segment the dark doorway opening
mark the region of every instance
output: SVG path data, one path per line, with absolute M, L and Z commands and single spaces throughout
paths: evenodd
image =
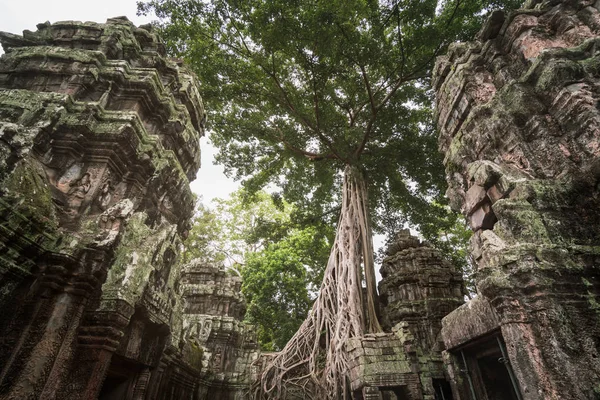
M 478 358 L 477 361 L 488 400 L 519 400 L 512 386 L 511 379 L 506 367 L 505 362 L 499 349 L 498 351 Z
M 433 379 L 433 385 L 435 392 L 435 400 L 453 400 L 451 386 L 449 382 L 444 379 Z
M 133 392 L 138 374 L 142 366 L 125 358 L 115 354 L 112 358 L 111 364 L 99 395 L 98 400 L 128 400 L 133 396 Z
M 480 400 L 523 400 L 519 393 L 518 383 L 508 359 L 506 348 L 500 332 L 496 332 L 464 347 L 456 353 L 461 365 L 461 370 L 465 377 L 463 391 L 470 394 L 469 398 Z
M 107 400 L 111 399 L 120 400 L 126 400 L 130 383 L 130 380 L 126 377 L 109 374 L 106 378 L 99 396 L 99 400 Z
M 395 386 L 391 387 L 379 387 L 382 396 L 382 400 L 412 400 L 412 398 L 409 394 L 409 392 L 405 386 Z

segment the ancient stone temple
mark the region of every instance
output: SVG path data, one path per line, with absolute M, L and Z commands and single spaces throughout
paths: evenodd
M 43 399 L 166 400 L 233 400 L 251 398 L 247 388 L 268 356 L 260 357 L 254 331 L 243 323 L 245 308 L 240 278 L 217 266 L 179 260 L 195 203 L 189 185 L 200 165 L 199 137 L 203 134 L 205 115 L 196 77 L 179 62 L 166 58 L 164 47 L 150 26 L 136 27 L 123 17 L 110 19 L 104 24 L 73 22 L 43 23 L 36 32 L 25 31 L 22 36 L 0 33 L 4 54 L 0 60 L 0 400 Z M 356 399 L 387 400 L 563 400 L 600 399 L 600 61 L 600 2 L 587 0 L 529 0 L 522 9 L 508 14 L 495 12 L 473 42 L 456 44 L 436 62 L 434 84 L 437 97 L 436 115 L 452 206 L 464 214 L 474 233 L 471 244 L 477 296 L 464 304 L 462 278 L 437 250 L 402 231 L 388 249 L 381 270 L 380 292 L 382 332 L 352 339 L 345 343 L 350 362 L 348 381 Z
M 113 18 L 105 24 L 68 22 L 38 24 L 38 32 L 25 31 L 22 36 L 0 33 L 0 40 L 6 53 L 0 60 L 0 399 L 160 399 L 241 398 L 257 348 L 251 331 L 240 322 L 244 313 L 243 299 L 239 298 L 239 281 L 217 268 L 179 263 L 180 246 L 188 231 L 195 201 L 188 185 L 200 165 L 199 137 L 203 134 L 205 115 L 195 76 L 179 63 L 166 59 L 163 45 L 149 26 L 137 28 L 125 18 Z
M 451 399 L 451 390 L 445 374 L 442 353 L 444 349 L 440 334 L 442 318 L 464 302 L 462 277 L 449 262 L 443 259 L 439 252 L 410 234 L 408 230 L 399 233 L 388 249 L 380 271 L 383 278 L 379 284 L 380 299 L 382 304 L 382 323 L 386 333 L 370 334 L 351 340 L 346 347 L 351 359 L 350 377 L 352 390 L 356 393 L 356 398 L 390 400 L 395 399 L 418 400 Z
M 193 261 L 184 267 L 181 281 L 183 298 L 187 301 L 184 310 L 184 331 L 187 336 L 186 345 L 201 349 L 202 353 L 201 388 L 198 399 L 226 399 L 233 398 L 240 399 L 248 397 L 247 388 L 253 377 L 253 363 L 257 360 L 259 355 L 255 332 L 242 322 L 246 310 L 245 301 L 241 294 L 241 278 L 227 273 L 224 269 L 204 264 L 197 261 Z
M 533 400 L 600 399 L 600 141 L 600 5 L 593 1 L 553 1 L 529 1 L 522 9 L 507 15 L 497 11 L 480 32 L 476 41 L 454 45 L 436 64 L 437 119 L 449 186 L 448 194 L 455 208 L 467 217 L 473 230 L 472 253 L 477 262 L 476 281 L 478 297 L 447 316 L 443 321 L 442 336 L 447 349 L 446 360 L 456 399 Z

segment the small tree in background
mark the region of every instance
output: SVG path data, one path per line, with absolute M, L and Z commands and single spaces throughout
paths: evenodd
M 264 350 L 281 350 L 292 337 L 307 316 L 314 299 L 316 283 L 321 281 L 330 245 L 326 239 L 316 240 L 319 236 L 314 228 L 310 227 L 300 230 L 294 229 L 283 239 L 275 243 L 269 244 L 265 250 L 247 256 L 246 264 L 242 270 L 243 284 L 242 289 L 248 303 L 247 321 L 257 327 L 258 340 Z

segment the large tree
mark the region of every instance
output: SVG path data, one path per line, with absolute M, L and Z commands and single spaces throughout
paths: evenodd
M 389 0 L 212 0 L 208 1 L 156 0 L 140 5 L 141 12 L 152 11 L 162 20 L 161 27 L 171 53 L 185 58 L 198 73 L 211 122 L 211 139 L 220 151 L 217 159 L 252 191 L 272 182 L 282 189 L 283 195 L 314 215 L 322 215 L 341 202 L 337 233 L 318 297 L 301 328 L 263 372 L 258 391 L 263 397 L 284 398 L 297 389 L 306 398 L 349 397 L 346 378 L 348 363 L 344 345 L 348 338 L 379 330 L 370 221 L 379 226 L 400 214 L 415 225 L 426 224 L 447 212 L 444 207 L 428 207 L 432 199 L 442 202 L 443 175 L 431 119 L 431 96 L 429 78 L 433 61 L 449 42 L 472 35 L 491 6 L 499 1 L 473 0 Z M 368 290 L 363 300 L 362 281 Z

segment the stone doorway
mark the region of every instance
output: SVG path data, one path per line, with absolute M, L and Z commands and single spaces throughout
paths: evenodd
M 460 362 L 465 385 L 464 391 L 469 393 L 472 400 L 522 400 L 516 379 L 507 356 L 504 342 L 499 332 L 469 345 L 462 349 L 458 350 L 456 355 Z
M 406 387 L 407 386 L 396 386 L 392 387 L 380 387 L 381 397 L 382 400 L 408 400 L 413 399 Z
M 443 379 L 433 379 L 432 382 L 435 394 L 434 400 L 453 400 L 451 385 L 447 380 Z
M 128 400 L 132 398 L 139 373 L 145 366 L 131 361 L 116 354 L 113 356 L 111 364 L 97 400 Z
M 477 359 L 478 366 L 481 374 L 484 387 L 488 400 L 518 400 L 517 396 L 514 389 L 512 386 L 509 374 L 502 358 L 502 355 L 499 350 Z
M 413 392 L 407 385 L 399 385 L 397 386 L 367 386 L 353 392 L 353 400 L 421 400 L 423 397 L 420 392 L 416 393 L 413 387 Z

